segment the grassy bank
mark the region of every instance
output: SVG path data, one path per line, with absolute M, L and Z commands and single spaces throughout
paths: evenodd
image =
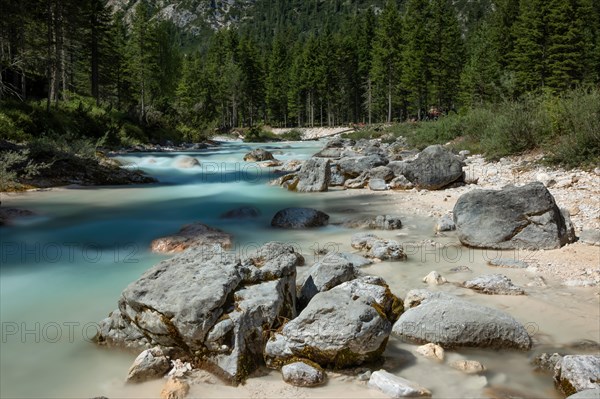
M 490 159 L 497 159 L 504 156 L 522 153 L 533 150 L 541 150 L 546 154 L 545 161 L 567 167 L 588 167 L 597 166 L 600 162 L 600 88 L 572 90 L 559 97 L 548 95 L 529 96 L 519 101 L 507 101 L 497 104 L 471 108 L 430 121 L 401 123 L 383 127 L 365 129 L 346 136 L 354 138 L 381 137 L 388 139 L 398 136 L 406 137 L 410 145 L 420 148 L 433 144 L 444 144 L 450 142 L 455 149 L 467 149 L 476 153 L 481 153 Z

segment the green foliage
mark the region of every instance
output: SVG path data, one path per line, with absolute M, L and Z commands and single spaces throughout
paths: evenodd
M 569 167 L 584 166 L 597 166 L 600 162 L 600 89 L 590 90 L 581 89 L 569 92 L 558 98 L 551 99 L 545 104 L 552 126 L 552 136 L 546 141 L 544 148 L 549 154 L 549 161 L 553 163 L 559 163 Z
M 302 140 L 303 136 L 303 132 L 297 129 L 293 129 L 285 133 L 278 135 L 278 138 L 285 141 L 298 141 Z
M 35 163 L 29 159 L 29 150 L 25 148 L 18 151 L 5 151 L 0 153 L 0 192 L 13 191 L 17 191 L 23 189 L 24 187 L 19 180 L 22 179 L 28 179 L 36 176 L 44 168 L 48 166 L 47 164 L 39 163 Z
M 264 142 L 281 141 L 281 138 L 277 135 L 271 132 L 266 130 L 261 126 L 253 126 L 246 131 L 244 135 L 244 142 L 252 142 L 259 143 Z

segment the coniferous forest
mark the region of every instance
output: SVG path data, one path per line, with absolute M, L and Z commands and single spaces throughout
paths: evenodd
M 187 27 L 160 16 L 155 1 L 119 2 L 100 0 L 0 0 L 0 40 L 1 74 L 0 87 L 0 135 L 18 142 L 42 135 L 58 134 L 63 137 L 88 136 L 112 144 L 172 140 L 198 140 L 213 133 L 266 125 L 276 127 L 306 127 L 385 123 L 438 119 L 479 109 L 495 110 L 523 104 L 544 102 L 546 110 L 556 98 L 591 96 L 597 100 L 600 77 L 600 2 L 592 0 L 491 0 L 474 2 L 453 0 L 411 0 L 293 1 L 259 0 L 240 10 L 237 19 L 221 27 L 201 26 Z M 586 146 L 597 147 L 596 136 L 588 139 Z M 563 118 L 552 112 L 548 118 Z M 521 137 L 521 132 L 506 132 Z

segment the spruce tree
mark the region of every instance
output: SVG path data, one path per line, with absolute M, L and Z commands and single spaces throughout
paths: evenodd
M 548 75 L 546 83 L 551 88 L 558 91 L 573 87 L 582 82 L 585 68 L 585 52 L 583 19 L 581 18 L 578 0 L 549 0 L 548 25 L 548 36 L 547 53 Z
M 446 112 L 456 108 L 456 100 L 459 90 L 461 69 L 463 64 L 463 46 L 460 27 L 456 14 L 450 0 L 432 0 L 431 7 L 431 16 L 429 32 L 431 43 L 430 63 L 431 91 L 431 103 L 441 111 Z
M 419 120 L 425 116 L 427 108 L 429 104 L 429 95 L 428 84 L 430 80 L 430 70 L 431 66 L 430 57 L 431 50 L 430 23 L 431 19 L 429 1 L 427 0 L 408 0 L 403 21 L 403 37 L 405 42 L 402 54 L 402 88 L 408 92 L 409 110 Z
M 398 97 L 403 55 L 402 52 L 402 26 L 400 16 L 394 0 L 389 0 L 380 16 L 373 43 L 371 72 L 370 79 L 374 86 L 374 90 L 377 95 L 380 113 L 385 116 L 385 121 L 392 122 L 394 106 L 400 102 Z M 367 90 L 371 90 L 370 86 Z
M 499 60 L 501 56 L 494 45 L 495 43 L 491 24 L 482 23 L 472 34 L 468 44 L 469 53 L 466 60 L 464 68 L 461 75 L 461 99 L 462 103 L 468 106 L 481 105 L 485 103 L 496 101 L 500 99 L 501 92 L 500 81 L 501 69 Z

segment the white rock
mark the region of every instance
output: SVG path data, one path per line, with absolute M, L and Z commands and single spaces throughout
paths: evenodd
M 179 359 L 175 359 L 177 360 L 171 361 L 172 367 L 168 374 L 168 377 L 172 377 L 181 378 L 185 376 L 185 374 L 192 370 L 191 364 L 188 362 L 183 362 Z
M 431 392 L 425 388 L 420 386 L 417 384 L 401 377 L 396 376 L 384 370 L 380 370 L 373 373 L 368 383 L 369 387 L 379 390 L 392 398 L 412 397 L 423 396 L 431 396 Z
M 444 349 L 440 346 L 433 343 L 429 343 L 418 347 L 416 350 L 417 353 L 422 355 L 427 358 L 432 359 L 443 361 L 444 359 Z
M 436 271 L 431 271 L 428 275 L 424 277 L 422 281 L 425 283 L 432 285 L 440 285 L 444 284 L 448 281 Z
M 321 368 L 317 366 L 313 366 L 301 361 L 288 364 L 282 367 L 281 371 L 282 371 L 283 380 L 289 384 L 296 386 L 310 387 L 322 384 L 325 378 L 325 374 Z

